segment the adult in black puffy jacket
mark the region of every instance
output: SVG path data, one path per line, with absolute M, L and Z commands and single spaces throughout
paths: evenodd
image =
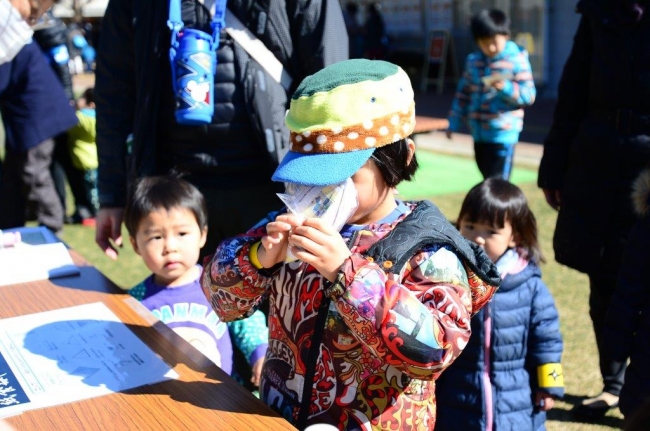
M 123 241 L 120 234 L 128 187 L 136 177 L 166 173 L 172 169 L 188 173 L 186 178 L 204 194 L 208 208 L 208 236 L 201 255 L 212 254 L 221 240 L 247 230 L 277 207 L 282 186 L 270 180 L 277 163 L 267 148 L 271 137 L 275 145 L 288 144 L 289 135 L 283 121 L 290 94 L 305 77 L 328 65 L 348 58 L 348 41 L 339 0 L 272 0 L 267 11 L 261 2 L 250 0 L 228 0 L 228 9 L 258 37 L 283 65 L 292 78 L 292 87 L 289 92 L 267 79 L 262 83 L 263 70 L 223 29 L 220 34 L 214 90 L 214 115 L 211 124 L 199 126 L 177 125 L 169 54 L 171 35 L 167 22 L 169 15 L 169 1 L 135 0 L 110 0 L 103 19 L 96 61 L 96 87 L 99 212 L 96 219 L 96 241 L 109 257 L 117 258 L 117 245 Z M 182 19 L 186 28 L 198 29 L 210 34 L 211 11 L 198 0 L 180 0 Z M 249 371 L 241 358 L 235 357 L 235 368 L 247 384 Z M 273 118 L 272 124 L 265 128 L 262 117 Z M 126 140 L 133 133 L 133 142 L 129 152 Z
M 629 357 L 630 361 L 625 376 L 625 382 L 620 394 L 619 407 L 628 423 L 635 414 L 640 414 L 642 409 L 650 405 L 650 374 L 647 367 L 650 362 L 650 279 L 648 275 L 648 265 L 650 258 L 650 167 L 639 176 L 634 186 L 633 201 L 638 219 L 631 229 L 628 243 L 619 272 L 618 284 L 611 301 L 606 320 L 605 341 L 615 358 L 622 361 Z
M 588 275 L 590 286 L 589 307 L 599 353 L 600 369 L 603 380 L 603 392 L 596 397 L 584 400 L 573 411 L 581 417 L 593 418 L 601 416 L 610 408 L 617 405 L 625 370 L 625 359 L 608 357 L 608 348 L 603 341 L 603 329 L 606 313 L 614 290 L 623 252 L 634 217 L 629 197 L 632 182 L 650 159 L 650 2 L 646 0 L 581 0 L 576 10 L 582 14 L 572 50 L 563 71 L 553 123 L 544 144 L 544 152 L 539 171 L 538 184 L 544 191 L 548 204 L 559 210 L 553 245 L 557 261 Z
M 104 16 L 96 61 L 96 88 L 99 212 L 96 223 L 96 242 L 111 258 L 117 258 L 117 249 L 111 241 L 121 243 L 120 229 L 129 183 L 137 176 L 166 173 L 173 168 L 190 174 L 185 177 L 205 195 L 208 206 L 208 239 L 203 249 L 204 254 L 212 254 L 221 240 L 247 230 L 278 205 L 278 184 L 270 180 L 276 164 L 267 150 L 266 134 L 258 129 L 257 119 L 273 109 L 279 110 L 281 119 L 273 127 L 277 140 L 289 137 L 283 122 L 289 98 L 285 92 L 273 94 L 266 106 L 254 106 L 251 100 L 262 84 L 256 81 L 260 67 L 253 62 L 225 31 L 221 31 L 214 91 L 215 113 L 211 124 L 202 126 L 181 126 L 176 123 L 174 113 L 176 103 L 173 92 L 169 52 L 171 38 L 168 26 L 169 2 L 145 0 L 110 0 Z M 258 36 L 284 66 L 293 79 L 293 89 L 307 76 L 330 64 L 348 58 L 348 41 L 339 0 L 271 0 L 268 12 L 254 0 L 228 0 L 228 9 Z M 211 12 L 199 0 L 180 0 L 184 26 L 210 32 Z M 127 137 L 133 133 L 132 154 L 127 158 Z

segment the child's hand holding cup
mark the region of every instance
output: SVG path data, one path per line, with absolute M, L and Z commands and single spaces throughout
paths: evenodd
M 285 204 L 289 213 L 295 217 L 289 220 L 297 227 L 303 224 L 307 218 L 317 218 L 322 220 L 338 232 L 358 208 L 358 198 L 356 188 L 352 180 L 349 178 L 340 184 L 322 187 L 316 186 L 308 186 L 290 183 L 285 184 L 285 194 L 277 194 Z M 286 251 L 286 262 L 291 262 L 297 260 L 289 247 Z
M 270 268 L 277 264 L 288 260 L 289 237 L 293 228 L 302 225 L 306 217 L 301 215 L 289 213 L 280 214 L 273 222 L 266 224 L 267 235 L 262 238 L 261 245 L 257 252 L 257 257 L 263 268 Z

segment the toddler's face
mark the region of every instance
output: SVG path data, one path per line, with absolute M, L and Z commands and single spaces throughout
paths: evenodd
M 395 203 L 392 188 L 387 186 L 379 169 L 371 157 L 351 178 L 357 191 L 358 197 L 358 207 L 356 211 L 348 221 L 350 223 L 364 225 L 378 221 L 387 216 L 395 207 Z
M 477 43 L 481 51 L 489 58 L 491 58 L 502 52 L 505 48 L 508 38 L 507 36 L 498 34 L 498 35 L 478 39 Z
M 77 101 L 77 109 L 83 109 L 88 107 L 88 105 L 85 98 L 84 97 L 80 97 Z
M 479 245 L 486 253 L 492 262 L 496 262 L 509 248 L 517 247 L 511 223 L 506 219 L 503 227 L 499 228 L 491 223 L 483 222 L 472 222 L 464 218 L 460 220 L 459 227 L 460 232 L 463 237 Z
M 168 211 L 162 208 L 149 214 L 140 222 L 136 235 L 129 238 L 136 252 L 142 257 L 147 268 L 155 274 L 155 280 L 157 284 L 168 286 L 179 286 L 192 282 L 196 275 L 194 268 L 198 260 L 201 247 L 205 244 L 207 231 L 200 228 L 194 215 L 190 210 L 183 208 L 173 208 Z

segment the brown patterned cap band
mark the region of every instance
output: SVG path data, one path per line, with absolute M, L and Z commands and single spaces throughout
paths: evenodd
M 291 141 L 291 151 L 306 154 L 333 153 L 340 153 L 379 147 L 396 142 L 411 135 L 415 125 L 415 105 L 413 102 L 407 109 L 400 112 L 395 112 L 385 116 L 336 130 L 326 129 L 307 131 L 300 133 L 291 131 L 290 135 Z

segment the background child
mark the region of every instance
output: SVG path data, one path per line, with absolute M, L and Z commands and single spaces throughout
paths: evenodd
M 97 176 L 98 160 L 96 142 L 96 121 L 94 97 L 94 89 L 91 87 L 86 89 L 76 102 L 78 124 L 68 131 L 68 143 L 72 168 L 68 174 L 68 180 L 75 202 L 75 210 L 72 216 L 71 223 L 81 223 L 88 226 L 94 226 L 95 217 L 99 208 L 97 186 Z
M 233 348 L 228 326 L 216 316 L 200 287 L 199 280 L 202 269 L 197 263 L 200 249 L 205 243 L 207 232 L 207 212 L 203 195 L 189 182 L 174 176 L 158 176 L 139 179 L 126 208 L 125 222 L 133 248 L 143 259 L 146 266 L 153 274 L 128 292 L 142 302 L 157 317 L 229 374 L 233 371 Z M 263 313 L 259 312 L 249 318 L 233 324 L 231 330 L 236 344 L 246 356 L 257 373 L 253 378 L 253 383 L 258 384 L 260 367 L 268 344 L 268 334 Z
M 457 90 L 449 116 L 449 128 L 446 136 L 451 139 L 452 133 L 460 131 L 462 121 L 466 119 L 474 141 L 475 156 L 478 167 L 484 178 L 498 176 L 504 179 L 510 179 L 515 144 L 523 127 L 524 107 L 532 105 L 535 99 L 536 91 L 527 52 L 509 39 L 510 35 L 509 20 L 505 13 L 496 9 L 479 11 L 471 20 L 471 32 L 480 49 L 467 57 L 465 70 L 458 84 Z
M 544 429 L 547 411 L 553 407 L 555 397 L 562 397 L 564 393 L 562 367 L 560 363 L 563 347 L 558 315 L 553 298 L 542 280 L 538 263 L 543 260 L 538 243 L 536 221 L 523 193 L 517 186 L 498 178 L 490 178 L 472 188 L 463 202 L 457 224 L 462 235 L 482 247 L 498 269 L 503 281 L 493 299 L 472 320 L 472 335 L 464 352 L 438 380 L 437 392 L 439 409 L 436 430 L 499 430 L 503 429 L 532 430 Z
M 413 91 L 407 74 L 395 64 L 377 60 L 352 59 L 334 64 L 304 79 L 292 97 L 286 122 L 291 132 L 292 146 L 272 177 L 276 181 L 311 187 L 336 185 L 351 180 L 358 197 L 358 206 L 339 232 L 320 218 L 306 218 L 284 212 L 242 235 L 222 241 L 211 261 L 207 260 L 201 284 L 220 318 L 227 321 L 250 314 L 266 295 L 270 300 L 269 321 L 270 343 L 262 373 L 260 397 L 299 429 L 316 423 L 333 425 L 341 429 L 393 429 L 396 423 L 414 430 L 432 430 L 435 424 L 434 380 L 460 354 L 470 335 L 469 318 L 489 300 L 500 280 L 493 265 L 480 248 L 463 239 L 434 205 L 427 201 L 406 203 L 395 198 L 394 187 L 403 180 L 410 180 L 417 168 L 413 141 L 409 138 L 415 122 Z M 286 262 L 288 249 L 298 260 Z

